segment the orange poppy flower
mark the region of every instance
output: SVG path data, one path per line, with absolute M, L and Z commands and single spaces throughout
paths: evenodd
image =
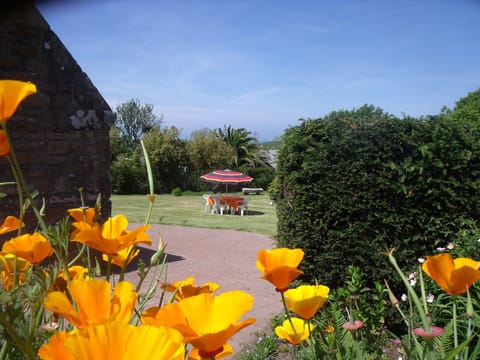
M 49 256 L 53 255 L 53 249 L 48 240 L 44 236 L 37 232 L 33 234 L 25 234 L 11 239 L 3 244 L 2 250 L 1 254 L 13 254 L 26 260 L 33 264 L 39 263 Z
M 447 253 L 443 253 L 433 256 L 427 256 L 425 261 L 422 265 L 422 270 L 429 276 L 448 294 L 453 295 L 457 295 L 465 293 L 470 286 L 475 282 L 480 279 L 480 270 L 479 272 L 480 262 L 467 258 L 462 258 L 452 259 L 451 255 Z
M 133 245 L 126 248 L 117 252 L 117 255 L 113 255 L 112 258 L 112 263 L 117 266 L 121 268 L 122 268 L 127 265 L 138 255 L 140 251 L 139 249 L 134 250 L 130 250 L 136 245 Z M 109 260 L 109 256 L 105 254 L 102 255 L 102 260 L 106 261 L 107 263 Z M 132 251 L 132 253 L 128 259 L 128 263 L 126 265 L 128 255 L 130 251 Z
M 277 248 L 276 249 L 266 250 L 266 249 L 259 251 L 256 264 L 257 268 L 263 273 L 262 278 L 270 282 L 275 286 L 277 291 L 282 292 L 287 290 L 289 284 L 300 275 L 304 272 L 298 269 L 297 269 L 304 256 L 303 250 L 299 249 Z
M 67 211 L 69 214 L 75 221 L 80 222 L 86 222 L 91 225 L 93 225 L 95 216 L 95 209 L 93 208 L 83 208 L 79 207 L 81 208 L 76 208 L 68 209 Z
M 68 287 L 69 293 L 76 306 L 74 307 L 65 293 L 60 291 L 56 291 L 48 293 L 45 298 L 44 303 L 45 308 L 65 318 L 71 323 L 79 328 L 83 328 L 112 321 L 129 322 L 135 306 L 137 294 L 132 283 L 125 281 L 119 282 L 114 289 L 113 297 L 111 299 L 111 288 L 110 283 L 102 279 L 87 279 L 79 278 L 71 281 Z
M 139 243 L 143 243 L 151 245 L 152 241 L 145 231 L 151 228 L 149 225 L 145 226 L 141 226 L 131 231 L 127 230 L 128 220 L 124 215 L 120 214 L 107 220 L 102 226 L 95 224 L 91 225 L 86 222 L 76 222 L 72 224 L 76 229 L 72 235 L 72 241 L 85 244 L 105 254 L 112 255 L 117 255 L 119 251 Z
M 1 270 L 0 275 L 0 279 L 2 280 L 4 289 L 8 291 L 12 289 L 14 285 L 14 280 L 15 262 L 17 269 L 17 285 L 22 285 L 25 281 L 25 276 L 24 272 L 28 270 L 31 265 L 28 261 L 11 254 L 5 255 L 0 255 L 0 266 Z
M 309 326 L 307 322 L 300 318 L 292 317 L 291 320 L 292 324 L 288 319 L 284 321 L 282 325 L 275 328 L 275 333 L 278 337 L 288 341 L 289 342 L 294 345 L 298 345 L 309 337 L 310 333 L 313 328 L 313 324 Z
M 10 152 L 10 145 L 5 131 L 4 130 L 0 130 L 0 157 L 4 157 L 7 156 Z
M 175 300 L 178 301 L 193 296 L 204 293 L 210 293 L 214 292 L 220 288 L 219 284 L 212 282 L 208 282 L 202 285 L 196 286 L 194 284 L 194 277 L 189 277 L 180 281 L 176 281 L 170 284 L 165 284 L 165 290 L 171 292 L 175 292 Z
M 146 324 L 168 326 L 176 329 L 182 333 L 186 341 L 199 351 L 200 356 L 207 358 L 212 358 L 223 351 L 228 340 L 236 333 L 245 327 L 255 322 L 254 317 L 238 322 L 245 313 L 253 307 L 253 298 L 250 294 L 240 291 L 229 291 L 216 296 L 211 293 L 202 294 L 184 299 L 176 303 L 166 304 L 163 308 L 154 307 L 146 310 L 142 315 L 142 322 Z
M 74 331 L 69 333 L 61 332 L 51 337 L 50 341 L 39 349 L 38 356 L 43 360 L 71 359 L 84 360 L 96 359 L 137 360 L 163 359 L 184 360 L 185 352 L 183 338 L 176 330 L 159 326 L 136 326 L 119 322 L 110 322 L 94 326 L 81 331 Z
M 47 344 L 42 345 L 39 350 L 38 353 L 39 358 L 43 360 L 56 360 L 60 359 L 67 360 L 76 360 L 65 345 L 65 341 L 69 335 L 66 331 L 61 331 L 51 336 Z
M 4 221 L 2 225 L 0 225 L 0 235 L 3 234 L 13 231 L 17 230 L 20 226 L 20 221 L 17 217 L 13 216 L 7 216 Z M 22 221 L 21 227 L 22 227 L 26 226 L 25 225 Z
M 296 288 L 288 290 L 284 293 L 285 297 L 285 301 L 288 309 L 304 319 L 308 320 L 312 318 L 326 301 L 330 290 L 327 286 L 321 285 L 302 285 Z
M 37 90 L 35 85 L 29 82 L 25 82 L 14 80 L 0 80 L 0 122 L 8 120 L 14 113 L 21 102 L 28 96 L 36 92 Z

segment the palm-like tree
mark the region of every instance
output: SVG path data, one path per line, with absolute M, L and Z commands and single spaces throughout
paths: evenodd
M 234 163 L 236 167 L 244 165 L 252 166 L 264 164 L 262 153 L 263 153 L 261 145 L 256 138 L 252 136 L 251 132 L 246 130 L 245 128 L 239 128 L 235 129 L 230 125 L 224 125 L 224 128 L 218 128 L 215 132 L 218 138 L 220 138 L 232 147 L 234 151 Z

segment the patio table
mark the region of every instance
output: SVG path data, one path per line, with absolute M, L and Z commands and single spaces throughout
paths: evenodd
M 228 195 L 222 195 L 221 198 L 221 200 L 225 201 L 227 203 L 232 214 L 237 210 L 239 202 L 244 200 L 244 197 L 240 196 Z M 234 211 L 231 210 L 234 209 Z

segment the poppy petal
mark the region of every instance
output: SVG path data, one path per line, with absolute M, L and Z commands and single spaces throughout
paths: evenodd
M 4 121 L 9 119 L 15 112 L 21 102 L 28 96 L 37 92 L 36 86 L 32 83 L 14 80 L 0 80 L 0 121 Z

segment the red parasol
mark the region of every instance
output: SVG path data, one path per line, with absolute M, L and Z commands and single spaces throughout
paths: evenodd
M 217 184 L 226 184 L 226 190 L 228 190 L 228 185 L 237 185 L 250 183 L 254 178 L 237 171 L 230 170 L 226 169 L 227 170 L 216 170 L 212 172 L 200 176 L 201 181 Z

